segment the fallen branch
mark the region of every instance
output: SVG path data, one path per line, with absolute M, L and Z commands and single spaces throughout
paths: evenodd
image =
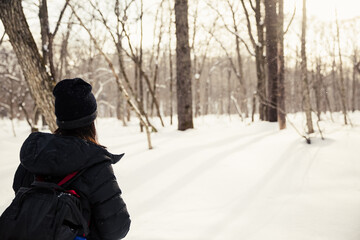
M 241 112 L 240 108 L 237 101 L 234 96 L 231 95 L 231 99 L 233 102 L 240 117 L 243 122 L 244 120 L 244 119 Z
M 285 111 L 282 109 L 276 106 L 270 102 L 266 100 L 260 100 L 263 104 L 269 107 L 275 108 L 279 111 L 285 115 L 286 120 L 295 130 L 299 135 L 305 139 L 308 144 L 311 144 L 311 140 L 309 134 L 307 137 L 306 135 L 301 133 L 295 125 L 288 117 Z

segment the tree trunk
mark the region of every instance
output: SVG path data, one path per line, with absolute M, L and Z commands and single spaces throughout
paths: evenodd
M 245 81 L 243 72 L 243 68 L 242 57 L 240 51 L 240 42 L 238 29 L 236 19 L 236 14 L 234 10 L 232 5 L 229 3 L 230 9 L 231 7 L 233 26 L 234 30 L 235 34 L 234 33 L 235 39 L 236 47 L 237 65 L 238 63 L 237 70 L 235 73 L 239 81 L 241 96 L 240 94 L 241 104 L 240 102 L 241 111 L 245 113 L 245 117 L 248 117 L 247 97 L 247 93 Z
M 56 74 L 54 65 L 53 60 L 53 44 L 54 36 L 50 31 L 48 13 L 47 0 L 39 0 L 39 16 L 41 32 L 42 46 L 42 51 L 43 55 L 42 58 L 44 66 L 48 65 L 50 70 L 51 77 L 55 80 L 56 78 Z M 60 17 L 59 22 L 61 19 Z
M 311 113 L 310 93 L 307 72 L 307 68 L 306 47 L 306 0 L 303 0 L 303 14 L 302 25 L 301 46 L 301 59 L 302 59 L 301 63 L 302 81 L 303 85 L 304 101 L 304 108 L 306 116 L 307 127 L 308 133 L 312 133 L 314 132 Z
M 68 43 L 70 35 L 70 34 L 73 24 L 70 18 L 69 21 L 67 25 L 67 29 L 66 34 L 64 34 L 61 45 L 60 56 L 60 64 L 58 65 L 59 69 L 57 70 L 59 79 L 63 79 L 64 74 L 65 76 L 65 77 L 69 75 L 68 68 L 68 63 L 67 59 L 68 53 Z
M 336 18 L 337 36 L 338 47 L 339 61 L 340 80 L 339 87 L 341 99 L 341 104 L 342 110 L 344 117 L 344 123 L 346 126 L 348 121 L 347 118 L 347 105 L 344 82 L 343 65 L 342 59 L 342 55 L 340 41 L 340 34 L 339 25 L 337 17 Z
M 140 3 L 141 7 L 140 12 L 141 10 L 140 17 L 140 25 L 141 23 L 140 30 L 141 35 L 140 39 L 139 54 L 139 62 L 138 66 L 139 70 L 139 87 L 138 94 L 140 101 L 140 109 L 143 109 L 144 112 L 142 114 L 144 115 L 145 110 L 144 109 L 144 95 L 143 76 L 143 70 L 142 72 L 143 66 L 143 0 L 141 0 Z M 155 95 L 154 98 L 155 100 Z M 141 129 L 142 131 L 142 126 Z
M 201 115 L 202 113 L 201 114 L 200 99 L 200 75 L 199 73 L 195 73 L 195 117 L 197 117 Z
M 45 65 L 45 67 L 48 63 L 48 59 L 49 35 L 49 31 L 50 33 L 49 26 L 48 18 L 47 1 L 45 0 L 40 0 L 39 3 L 39 16 L 41 32 L 41 40 L 42 46 L 41 44 L 42 53 L 42 57 L 43 65 Z
M 177 101 L 178 123 L 178 130 L 185 130 L 193 127 L 192 104 L 191 76 L 191 64 L 189 43 L 188 16 L 188 0 L 176 0 L 175 3 L 176 27 L 176 57 L 177 89 Z
M 278 30 L 277 23 L 276 0 L 265 0 L 265 11 L 266 15 L 265 19 L 266 27 L 266 54 L 268 73 L 268 102 L 270 106 L 268 106 L 268 120 L 271 122 L 277 122 L 277 102 L 278 86 L 277 88 L 278 77 L 277 70 L 278 72 L 277 59 L 277 43 L 278 39 L 277 34 Z
M 265 68 L 264 47 L 265 43 L 264 38 L 264 26 L 261 17 L 261 0 L 256 0 L 255 16 L 256 20 L 257 32 L 258 41 L 256 45 L 255 51 L 256 59 L 257 83 L 257 93 L 259 101 L 259 114 L 260 120 L 266 120 L 266 110 L 267 108 L 265 102 L 266 102 L 265 73 Z
M 172 46 L 172 30 L 171 32 L 173 21 L 173 15 L 172 6 L 170 2 L 171 1 L 168 1 L 169 7 L 169 15 L 170 13 L 169 20 L 169 26 L 168 30 L 169 36 L 169 41 L 168 45 L 169 51 L 169 79 L 169 88 L 170 94 L 169 92 L 170 97 L 169 101 L 170 107 L 170 125 L 174 124 L 173 123 L 173 65 Z
M 278 53 L 278 97 L 277 101 L 278 109 L 277 113 L 280 131 L 281 130 L 286 128 L 286 122 L 285 95 L 285 85 L 284 81 L 285 75 L 285 71 L 284 48 L 284 32 L 283 28 L 284 22 L 284 0 L 279 0 L 279 29 L 278 34 L 279 32 Z
M 210 84 L 212 76 L 212 69 L 210 69 L 206 80 L 205 87 L 205 102 L 204 111 L 204 115 L 208 115 L 210 112 Z
M 231 78 L 231 72 L 232 72 L 230 68 L 228 69 L 227 70 L 227 74 L 228 72 L 227 79 L 227 88 L 228 86 L 227 93 L 228 103 L 228 107 L 227 111 L 229 116 L 231 115 L 231 97 L 232 93 Z
M 170 125 L 174 124 L 173 123 L 173 64 L 172 59 L 171 42 L 171 37 L 169 37 L 169 72 L 170 76 L 169 81 L 170 99 L 169 98 L 170 110 Z M 168 35 L 171 35 L 171 31 L 170 34 Z
M 18 60 L 23 72 L 25 78 L 27 82 L 33 98 L 36 104 L 41 111 L 49 125 L 51 131 L 53 131 L 57 128 L 55 115 L 54 112 L 54 99 L 52 93 L 55 81 L 52 81 L 50 77 L 47 73 L 43 64 L 35 42 L 28 26 L 21 4 L 21 0 L 14 0 L 10 1 L 4 0 L 0 0 L 0 19 L 1 19 Z
M 356 99 L 357 91 L 356 93 L 357 73 L 357 50 L 354 50 L 353 60 L 353 64 L 352 81 L 352 99 L 351 97 L 352 112 L 354 112 L 356 108 L 355 103 L 356 103 Z
M 316 112 L 317 112 L 318 120 L 319 122 L 321 119 L 321 111 L 322 113 L 321 104 L 321 96 L 320 92 L 322 80 L 321 69 L 321 62 L 319 57 L 316 62 L 316 73 L 313 73 L 313 79 L 314 83 L 313 86 L 315 94 Z

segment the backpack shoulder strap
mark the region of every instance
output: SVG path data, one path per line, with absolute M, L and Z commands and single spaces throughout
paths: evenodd
M 64 178 L 58 183 L 56 184 L 60 186 L 61 186 L 69 181 L 74 177 L 77 175 L 78 171 L 74 171 L 76 172 L 71 173 Z
M 60 182 L 57 183 L 57 185 L 62 186 L 65 188 L 67 186 L 77 178 L 85 171 L 86 171 L 86 168 L 78 171 L 76 171 L 74 172 L 69 174 L 63 178 Z

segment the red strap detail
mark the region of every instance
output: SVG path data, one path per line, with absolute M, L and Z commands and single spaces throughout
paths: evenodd
M 77 170 L 76 172 L 74 172 L 68 175 L 57 184 L 60 186 L 61 186 L 67 182 L 75 176 L 78 172 Z
M 75 192 L 77 191 L 74 190 L 70 190 L 66 191 L 66 192 L 71 194 L 79 198 L 81 197 Z

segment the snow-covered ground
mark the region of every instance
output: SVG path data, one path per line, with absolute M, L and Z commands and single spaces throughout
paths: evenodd
M 266 239 L 277 240 L 360 240 L 360 112 L 351 115 L 353 127 L 343 125 L 341 115 L 335 116 L 335 123 L 328 120 L 319 123 L 326 140 L 321 140 L 319 134 L 315 134 L 309 146 L 288 123 L 287 130 L 279 131 L 277 123 L 257 122 L 253 123 L 241 122 L 237 116 L 211 116 L 195 119 L 195 129 L 182 132 L 176 131 L 176 125 L 159 128 L 159 133 L 152 134 L 154 150 L 147 150 L 146 135 L 140 132 L 136 120 L 125 128 L 116 119 L 98 119 L 97 124 L 100 143 L 108 147 L 110 152 L 119 153 L 126 152 L 125 156 L 114 168 L 132 219 L 131 229 L 126 239 L 133 240 L 262 240 Z M 10 121 L 0 119 L 0 214 L 14 197 L 11 187 L 14 172 L 17 166 L 20 146 L 30 132 L 25 122 L 15 122 L 17 137 L 13 137 Z M 305 125 L 303 114 L 289 116 L 301 131 Z

